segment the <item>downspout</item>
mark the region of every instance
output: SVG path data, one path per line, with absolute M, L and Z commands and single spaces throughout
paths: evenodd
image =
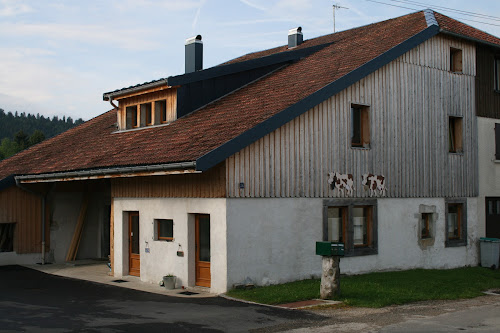
M 45 212 L 46 198 L 49 193 L 50 193 L 51 189 L 46 193 L 45 194 L 39 193 L 36 192 L 29 189 L 22 185 L 17 177 L 15 177 L 16 186 L 25 191 L 40 197 L 42 202 L 42 206 L 41 208 L 42 214 L 42 219 L 41 217 L 42 223 L 41 227 L 42 239 L 41 260 L 41 264 L 44 265 L 45 263 L 45 232 L 46 216 Z
M 118 106 L 113 103 L 113 100 L 111 96 L 109 99 L 110 104 L 116 109 L 118 109 Z

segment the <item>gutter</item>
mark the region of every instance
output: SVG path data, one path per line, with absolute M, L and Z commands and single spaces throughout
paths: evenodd
M 143 166 L 123 167 L 103 169 L 98 169 L 78 171 L 60 172 L 40 174 L 15 176 L 16 183 L 26 183 L 45 182 L 60 181 L 79 180 L 102 179 L 110 178 L 129 177 L 153 175 L 161 175 L 187 173 L 197 173 L 196 168 L 196 162 L 187 162 L 163 164 L 151 165 Z
M 109 93 L 104 93 L 103 96 L 103 100 L 106 101 L 111 100 L 115 97 L 119 97 L 118 96 L 127 94 L 137 92 L 148 89 L 153 88 L 164 85 L 168 85 L 168 79 L 160 79 L 160 80 L 128 88 L 123 89 L 114 93 L 113 92 Z
M 471 37 L 457 33 L 451 32 L 447 30 L 440 28 L 439 32 L 447 35 L 463 39 L 477 43 L 487 45 L 498 49 L 500 46 L 499 44 L 497 44 L 489 42 L 479 39 Z
M 45 265 L 45 235 L 46 215 L 45 209 L 46 205 L 46 199 L 48 194 L 50 193 L 51 189 L 46 193 L 44 194 L 33 191 L 27 188 L 22 185 L 17 177 L 15 177 L 16 186 L 22 190 L 32 194 L 40 197 L 41 199 L 41 206 L 42 204 L 41 211 L 42 214 L 41 219 L 41 265 Z

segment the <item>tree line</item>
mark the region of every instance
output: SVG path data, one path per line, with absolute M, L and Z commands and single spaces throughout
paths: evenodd
M 63 116 L 60 120 L 59 116 L 48 117 L 38 114 L 34 115 L 29 113 L 7 112 L 0 108 L 0 160 L 12 156 L 18 152 L 49 138 L 61 133 L 71 128 L 84 122 L 80 117 L 75 121 L 70 117 Z

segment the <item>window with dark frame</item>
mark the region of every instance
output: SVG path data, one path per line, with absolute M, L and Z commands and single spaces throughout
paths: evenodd
M 135 106 L 130 106 L 126 107 L 126 128 L 129 129 L 133 128 L 138 127 L 137 114 L 137 105 L 133 105 Z
M 432 213 L 422 213 L 421 216 L 421 233 L 420 235 L 421 239 L 427 239 L 432 238 Z
M 166 100 L 160 100 L 155 102 L 155 110 L 158 110 L 158 114 L 160 115 L 160 122 L 163 123 L 168 123 L 169 121 L 169 119 L 167 119 Z
M 13 252 L 14 250 L 14 235 L 15 223 L 0 223 L 0 252 Z
M 142 103 L 140 107 L 141 111 L 141 126 L 146 126 L 153 125 L 152 107 L 152 103 L 144 103 L 143 105 Z
M 462 118 L 460 117 L 449 116 L 449 152 L 454 153 L 459 153 L 463 152 L 462 128 Z
M 460 202 L 455 200 L 447 201 L 446 210 L 446 246 L 465 246 L 467 243 L 467 237 L 466 208 L 465 201 Z
M 335 199 L 333 200 L 326 200 L 324 204 L 325 205 L 323 231 L 324 229 L 323 240 L 325 241 L 340 242 L 344 243 L 345 251 L 347 256 L 368 255 L 377 253 L 377 229 L 376 200 L 341 200 Z
M 173 241 L 173 220 L 171 219 L 155 219 L 155 221 L 157 229 L 157 240 Z
M 460 73 L 463 71 L 462 56 L 462 50 L 460 49 L 455 48 L 451 47 L 450 50 L 450 70 L 451 72 Z
M 347 218 L 347 207 L 328 207 L 328 241 L 345 243 L 347 238 L 346 232 L 347 232 L 346 226 Z
M 370 135 L 369 112 L 369 107 L 365 106 L 352 104 L 351 107 L 351 147 L 358 147 L 369 148 L 370 142 Z

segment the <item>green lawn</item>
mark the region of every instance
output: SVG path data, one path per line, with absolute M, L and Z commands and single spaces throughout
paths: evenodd
M 347 305 L 365 307 L 382 307 L 395 304 L 403 304 L 412 302 L 428 300 L 472 298 L 482 295 L 482 291 L 490 289 L 500 289 L 500 270 L 494 271 L 486 268 L 476 267 L 445 270 L 425 270 L 421 269 L 395 272 L 372 273 L 363 275 L 345 276 L 341 277 L 341 296 L 335 300 L 341 300 Z M 228 296 L 266 304 L 280 304 L 304 300 L 319 298 L 320 281 L 311 279 L 264 287 L 259 287 L 249 290 L 232 290 L 227 293 Z

